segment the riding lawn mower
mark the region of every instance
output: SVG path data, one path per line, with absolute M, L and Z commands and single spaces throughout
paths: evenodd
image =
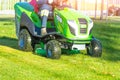
M 87 54 L 94 57 L 101 57 L 102 53 L 102 46 L 100 41 L 94 37 L 93 36 L 91 32 L 93 27 L 93 22 L 88 16 L 84 15 L 78 11 L 72 8 L 65 6 L 58 6 L 62 8 L 54 8 L 50 13 L 47 24 L 47 34 L 43 35 L 41 35 L 41 19 L 37 13 L 35 13 L 34 8 L 30 3 L 26 2 L 19 2 L 14 5 L 15 10 L 15 18 L 16 30 L 16 34 L 18 38 L 18 45 L 21 50 L 26 51 L 41 52 L 43 51 L 48 58 L 57 59 L 59 59 L 61 55 L 63 50 L 72 51 L 76 50 L 78 51 L 82 50 L 86 50 Z M 38 45 L 39 43 L 40 47 L 39 48 L 35 48 L 36 44 Z M 37 51 L 40 50 L 42 51 Z

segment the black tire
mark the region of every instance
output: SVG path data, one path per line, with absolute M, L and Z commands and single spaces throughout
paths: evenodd
M 47 57 L 53 59 L 59 59 L 61 56 L 61 48 L 58 41 L 54 40 L 50 40 L 52 41 L 48 41 L 48 44 L 47 42 L 46 47 Z
M 89 45 L 87 47 L 87 54 L 93 57 L 101 57 L 102 53 L 102 45 L 100 41 L 96 39 L 93 39 Z
M 20 32 L 18 41 L 18 45 L 21 50 L 26 51 L 33 51 L 34 49 L 35 44 L 33 44 L 32 39 L 32 38 L 29 33 L 27 29 L 22 29 Z

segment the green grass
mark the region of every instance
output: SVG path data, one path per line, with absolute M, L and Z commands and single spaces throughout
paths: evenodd
M 113 20 L 109 22 L 103 21 L 95 21 L 93 31 L 94 36 L 98 38 L 102 42 L 103 48 L 103 54 L 101 58 L 94 58 L 87 55 L 83 55 L 86 53 L 85 52 L 81 52 L 81 54 L 65 55 L 64 53 L 59 60 L 55 60 L 49 59 L 48 58 L 33 54 L 32 52 L 24 52 L 19 50 L 17 46 L 17 39 L 15 33 L 14 19 L 13 18 L 9 16 L 8 19 L 6 16 L 5 18 L 1 17 L 0 18 L 0 80 L 120 80 L 120 35 L 120 23 Z

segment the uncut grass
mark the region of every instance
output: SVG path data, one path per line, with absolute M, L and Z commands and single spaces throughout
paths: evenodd
M 120 45 L 119 47 L 120 43 L 120 23 L 113 20 L 112 22 L 110 21 L 111 22 L 101 21 L 103 22 L 99 21 L 100 22 L 96 21 L 93 31 L 93 34 L 99 39 L 101 40 L 103 46 L 103 50 L 105 53 L 104 55 L 103 53 L 103 58 L 107 60 L 114 61 L 119 61 L 120 59 Z
M 119 34 L 120 26 L 119 28 L 120 23 L 115 23 L 117 22 L 112 21 L 112 23 L 107 23 L 104 21 L 95 21 L 95 24 L 92 32 L 96 38 L 97 38 L 102 42 L 103 46 L 103 56 L 100 58 L 94 58 L 87 55 L 82 55 L 86 52 L 83 52 L 83 54 L 63 55 L 62 54 L 61 59 L 57 60 L 48 59 L 48 58 L 33 54 L 32 52 L 24 52 L 19 50 L 17 46 L 17 39 L 15 35 L 14 19 L 11 19 L 11 18 L 4 21 L 1 21 L 0 19 L 0 33 L 1 31 L 0 38 L 0 80 L 119 80 L 120 78 L 120 71 L 119 67 L 120 63 L 120 46 L 119 48 L 120 41 L 119 43 L 120 38 Z

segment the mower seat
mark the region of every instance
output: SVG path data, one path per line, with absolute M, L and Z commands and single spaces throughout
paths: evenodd
M 38 6 L 36 0 L 31 0 L 29 3 L 34 7 L 34 10 L 37 14 L 39 10 L 38 11 Z

